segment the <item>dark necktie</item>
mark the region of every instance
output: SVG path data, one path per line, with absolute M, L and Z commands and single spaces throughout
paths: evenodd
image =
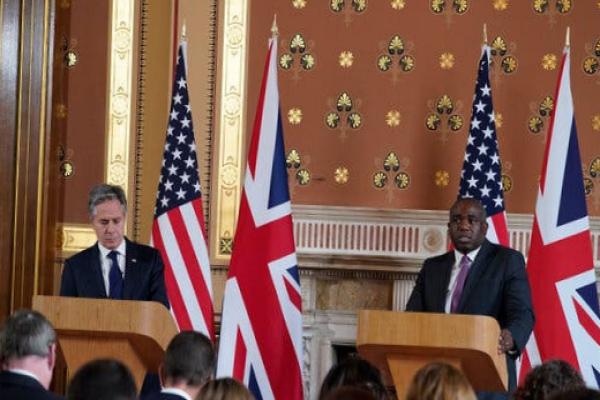
M 122 299 L 123 285 L 123 279 L 121 271 L 119 267 L 118 260 L 117 258 L 119 253 L 115 251 L 109 251 L 108 257 L 111 261 L 111 265 L 109 273 L 109 298 L 116 299 Z
M 460 261 L 459 268 L 459 272 L 456 281 L 455 289 L 452 295 L 451 302 L 450 312 L 455 313 L 458 307 L 463 290 L 466 279 L 471 265 L 471 261 L 467 255 L 464 255 Z

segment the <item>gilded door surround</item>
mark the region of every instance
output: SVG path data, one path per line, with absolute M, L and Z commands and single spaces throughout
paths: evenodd
M 222 41 L 220 45 L 221 63 L 221 77 L 218 94 L 216 137 L 214 156 L 211 205 L 210 252 L 215 264 L 227 263 L 230 257 L 241 196 L 242 184 L 241 178 L 244 171 L 244 158 L 243 153 L 246 122 L 247 73 L 249 0 L 230 0 L 221 3 Z

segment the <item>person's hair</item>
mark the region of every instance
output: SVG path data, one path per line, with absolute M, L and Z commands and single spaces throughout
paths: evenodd
M 201 388 L 195 400 L 254 400 L 254 398 L 248 389 L 243 384 L 232 378 L 221 378 L 209 381 Z
M 582 388 L 578 389 L 575 389 L 561 392 L 555 395 L 549 397 L 550 400 L 600 400 L 600 391 L 595 390 L 588 388 Z
M 331 368 L 328 372 L 321 386 L 319 396 L 319 400 L 324 400 L 334 390 L 343 386 L 347 386 L 365 389 L 371 393 L 376 400 L 388 400 L 388 394 L 382 379 L 380 371 L 369 362 L 357 356 L 351 356 Z
M 562 393 L 562 392 L 585 387 L 585 383 L 578 371 L 565 361 L 556 359 L 548 361 L 535 367 L 526 375 L 524 383 L 518 387 L 514 395 L 514 399 L 519 400 L 544 400 L 549 399 L 551 395 Z
M 458 197 L 452 205 L 449 210 L 449 216 L 452 217 L 452 212 L 460 203 L 467 202 L 471 203 L 474 205 L 481 211 L 482 215 L 482 219 L 484 222 L 487 217 L 487 213 L 483 204 L 479 199 L 471 197 Z
M 90 217 L 95 216 L 96 210 L 96 206 L 104 202 L 112 200 L 118 200 L 122 207 L 123 213 L 127 213 L 127 203 L 125 194 L 122 188 L 118 185 L 100 184 L 93 187 L 89 192 L 88 207 L 88 213 Z
M 112 359 L 97 359 L 84 364 L 75 374 L 68 385 L 66 400 L 135 400 L 137 396 L 137 391 L 134 379 L 129 369 L 119 361 Z
M 333 390 L 326 396 L 324 400 L 377 400 L 372 393 L 366 389 L 357 387 L 346 386 L 342 386 Z
M 200 386 L 206 382 L 212 376 L 215 362 L 215 354 L 212 343 L 209 338 L 199 332 L 191 331 L 185 331 L 178 334 L 173 338 L 167 347 L 163 364 L 163 371 L 165 376 L 177 381 L 185 381 L 187 385 L 194 386 Z
M 12 359 L 17 359 L 33 355 L 43 357 L 47 357 L 50 353 L 50 346 L 56 342 L 56 332 L 50 323 L 41 313 L 31 310 L 19 310 L 9 317 L 0 331 L 0 364 L 8 361 Z
M 418 371 L 409 386 L 406 398 L 406 400 L 475 400 L 476 398 L 474 391 L 467 379 L 461 371 L 449 364 L 436 362 L 428 364 Z

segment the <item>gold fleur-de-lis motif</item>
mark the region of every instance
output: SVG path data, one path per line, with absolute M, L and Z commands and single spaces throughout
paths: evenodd
M 436 15 L 444 15 L 446 18 L 446 22 L 449 27 L 452 22 L 452 15 L 464 15 L 468 11 L 469 7 L 469 0 L 429 0 L 429 7 L 431 12 Z
M 372 177 L 372 184 L 377 189 L 383 189 L 387 187 L 388 191 L 388 198 L 390 202 L 395 194 L 392 191 L 394 186 L 399 189 L 403 190 L 408 188 L 410 185 L 410 175 L 405 171 L 409 163 L 409 159 L 405 159 L 401 162 L 396 152 L 390 150 L 383 160 L 375 160 L 376 165 L 381 169 L 375 171 Z M 390 186 L 387 185 L 391 182 Z
M 377 59 L 377 68 L 382 72 L 392 71 L 392 82 L 397 84 L 399 73 L 408 73 L 415 69 L 415 58 L 410 54 L 404 41 L 400 35 L 396 34 L 389 39 L 384 54 L 379 55 Z
M 362 14 L 367 8 L 367 0 L 330 0 L 330 10 L 338 14 L 343 14 L 345 23 L 348 27 L 352 21 L 352 14 Z
M 535 12 L 540 14 L 549 13 L 554 10 L 560 14 L 565 14 L 570 12 L 573 5 L 571 0 L 553 0 L 555 1 L 547 0 L 533 0 L 533 8 Z
M 353 130 L 359 129 L 363 123 L 362 115 L 354 109 L 354 103 L 350 95 L 346 92 L 342 92 L 337 98 L 335 105 L 335 111 L 328 112 L 325 117 L 325 123 L 328 128 L 333 129 L 339 129 L 342 139 L 344 139 L 346 135 L 346 130 L 349 128 Z
M 600 178 L 600 156 L 596 156 L 590 163 L 587 167 L 583 165 L 584 169 L 583 173 L 584 177 L 584 188 L 586 196 L 591 196 L 593 200 L 592 200 L 591 204 L 596 211 L 600 208 L 600 191 L 595 191 L 595 180 Z
M 534 12 L 540 15 L 546 15 L 548 18 L 548 23 L 553 26 L 557 21 L 557 17 L 563 15 L 569 14 L 573 8 L 573 4 L 572 0 L 532 0 L 532 7 Z
M 587 43 L 586 42 L 585 49 L 588 56 L 584 58 L 582 65 L 583 70 L 586 75 L 591 76 L 596 74 L 600 75 L 600 39 L 598 39 L 594 45 Z M 600 84 L 600 79 L 596 82 Z
M 295 82 L 300 79 L 300 72 L 307 72 L 313 70 L 316 64 L 315 56 L 309 50 L 309 45 L 301 33 L 296 33 L 290 40 L 284 52 L 279 56 L 279 64 L 280 68 L 286 71 L 293 71 L 293 78 Z
M 530 104 L 530 108 L 534 114 L 529 117 L 528 123 L 528 127 L 529 131 L 533 134 L 538 134 L 542 132 L 546 133 L 545 132 L 547 128 L 546 123 L 549 119 L 552 112 L 554 108 L 554 99 L 550 96 L 545 96 L 538 104 L 534 103 Z
M 302 9 L 302 8 L 306 7 L 307 1 L 305 0 L 292 0 L 292 4 L 294 8 L 298 9 Z
M 290 189 L 293 191 L 295 185 L 304 186 L 308 185 L 311 180 L 311 174 L 309 170 L 303 165 L 303 161 L 299 151 L 296 149 L 291 149 L 288 153 L 286 157 L 286 166 L 289 172 L 289 177 L 293 176 L 294 182 Z
M 442 140 L 445 141 L 449 132 L 458 132 L 464 125 L 464 119 L 459 113 L 460 109 L 462 109 L 462 102 L 454 102 L 449 95 L 444 94 L 436 100 L 427 102 L 431 112 L 426 116 L 425 125 L 429 131 L 438 131 L 442 133 Z
M 518 61 L 512 52 L 515 47 L 514 43 L 508 44 L 502 36 L 496 36 L 493 40 L 490 46 L 491 47 L 490 54 L 491 55 L 490 72 L 494 76 L 496 86 L 500 84 L 500 74 L 511 75 L 518 69 Z

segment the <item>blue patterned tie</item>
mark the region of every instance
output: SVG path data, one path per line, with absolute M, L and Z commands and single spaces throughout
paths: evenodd
M 452 295 L 450 312 L 455 313 L 458 307 L 463 290 L 469 270 L 471 265 L 471 261 L 467 255 L 465 255 L 460 259 L 459 269 L 459 273 L 457 277 L 456 282 L 455 289 Z
M 111 267 L 109 273 L 109 298 L 116 299 L 122 299 L 123 285 L 123 279 L 121 271 L 119 267 L 118 260 L 117 258 L 119 253 L 115 251 L 109 251 L 108 257 L 111 261 Z

